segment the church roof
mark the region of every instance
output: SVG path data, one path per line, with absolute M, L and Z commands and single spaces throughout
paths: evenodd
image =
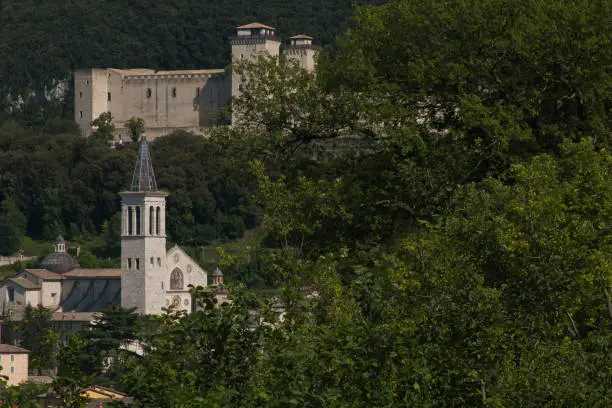
M 153 191 L 157 190 L 157 186 L 149 149 L 146 137 L 142 134 L 139 151 L 134 170 L 130 190 L 139 192 L 146 191 Z
M 40 286 L 35 284 L 24 278 L 20 277 L 16 278 L 14 278 L 8 279 L 18 285 L 27 290 L 39 290 Z
M 52 272 L 61 274 L 69 271 L 79 266 L 75 258 L 66 252 L 54 252 L 49 254 L 41 261 L 40 266 L 45 269 Z
M 66 278 L 120 278 L 121 274 L 121 269 L 99 268 L 92 269 L 84 268 L 77 268 L 73 270 L 62 275 Z
M 46 269 L 25 269 L 25 271 L 35 276 L 36 276 L 42 280 L 61 280 L 62 276 Z
M 213 273 L 213 276 L 224 276 L 223 273 L 218 266 L 217 267 Z
M 90 322 L 94 320 L 97 314 L 93 312 L 54 312 L 51 318 L 52 321 L 73 321 Z

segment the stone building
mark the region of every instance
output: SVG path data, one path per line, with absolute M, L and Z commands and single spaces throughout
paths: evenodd
M 40 269 L 26 269 L 13 278 L 6 280 L 0 287 L 0 302 L 2 309 L 12 311 L 17 319 L 27 304 L 47 307 L 55 312 L 52 319 L 68 338 L 71 333 L 84 329 L 85 325 L 94 319 L 94 314 L 114 305 L 121 305 L 127 308 L 135 307 L 141 314 L 162 314 L 162 308 L 172 305 L 181 310 L 192 311 L 194 306 L 189 291 L 188 285 L 207 287 L 208 273 L 178 246 L 166 249 L 165 201 L 168 193 L 158 190 L 147 142 L 143 135 L 130 189 L 120 193 L 122 202 L 121 269 L 81 268 L 75 259 L 66 250 L 66 243 L 62 237 L 58 237 L 54 252 L 43 258 Z
M 118 137 L 126 141 L 129 133 L 125 123 L 132 118 L 143 118 L 145 125 L 145 130 L 150 140 L 177 130 L 183 130 L 201 133 L 205 127 L 229 124 L 228 112 L 231 98 L 240 95 L 240 78 L 234 73 L 230 74 L 224 69 L 157 71 L 150 69 L 90 68 L 75 71 L 74 95 L 75 105 L 75 120 L 86 137 L 93 132 L 92 121 L 105 112 L 111 112 Z M 316 48 L 312 42 L 312 37 L 300 35 L 289 38 L 289 42 L 284 47 L 274 28 L 257 22 L 237 27 L 235 35 L 230 39 L 232 51 L 232 63 L 262 55 L 278 56 L 282 52 L 308 70 L 314 70 Z

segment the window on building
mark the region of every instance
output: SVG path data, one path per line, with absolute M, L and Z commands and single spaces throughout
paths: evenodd
M 172 97 L 175 98 L 176 98 L 177 94 L 177 90 L 176 87 L 173 87 L 172 90 Z
M 127 261 L 128 269 L 131 269 L 132 267 L 132 265 L 131 258 L 128 258 Z
M 141 216 L 140 207 L 136 207 L 135 212 L 136 210 L 136 235 L 141 235 Z
M 139 270 L 140 262 L 139 263 L 139 258 L 135 258 L 135 264 L 136 270 Z
M 154 257 L 151 257 L 150 259 L 150 263 L 153 267 L 154 265 Z
M 80 118 L 83 118 L 83 112 L 81 109 L 79 112 Z
M 109 91 L 107 94 L 107 100 L 110 101 L 111 101 L 111 94 Z
M 90 81 L 88 80 L 86 80 L 86 84 L 89 85 Z
M 10 368 L 10 373 L 13 374 L 14 372 L 14 368 L 12 365 Z
M 155 209 L 151 205 L 150 209 L 149 220 L 149 234 L 152 235 L 153 235 L 154 227 Z
M 161 289 L 164 290 L 164 283 L 162 280 L 161 285 Z
M 146 96 L 147 98 L 151 98 L 152 94 L 151 88 L 147 88 L 146 91 Z
M 172 271 L 170 279 L 170 290 L 182 290 L 183 288 L 183 275 L 179 268 L 177 268 Z
M 79 94 L 79 98 L 82 98 L 82 93 L 80 90 Z
M 157 259 L 158 266 L 162 267 L 161 266 L 161 259 L 159 256 Z
M 15 291 L 13 287 L 8 287 L 8 298 L 9 302 L 14 302 L 15 300 Z
M 10 356 L 10 361 L 13 362 L 14 362 L 14 356 L 12 353 Z
M 198 86 L 196 89 L 196 97 L 199 97 L 200 95 L 200 89 Z
M 161 211 L 160 207 L 157 207 L 156 210 L 156 219 L 155 223 L 156 231 L 156 235 L 160 235 L 160 219 Z
M 133 217 L 133 211 L 132 207 L 128 207 L 128 235 L 133 235 L 133 220 L 132 215 Z

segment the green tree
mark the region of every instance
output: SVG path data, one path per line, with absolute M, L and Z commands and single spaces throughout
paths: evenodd
M 94 119 L 91 125 L 93 130 L 91 137 L 95 140 L 102 142 L 108 142 L 113 140 L 115 128 L 113 122 L 112 124 L 113 118 L 111 112 L 105 112 L 100 114 L 98 118 Z
M 130 133 L 131 140 L 134 142 L 138 142 L 145 128 L 145 124 L 143 119 L 141 118 L 132 117 L 127 121 L 125 125 L 128 129 Z
M 8 198 L 0 203 L 0 254 L 7 255 L 12 255 L 20 249 L 21 241 L 26 231 L 26 219 L 12 199 Z
M 35 369 L 40 373 L 45 370 L 53 369 L 56 365 L 56 357 L 59 340 L 59 333 L 54 329 L 51 319 L 53 311 L 42 306 L 33 307 L 28 304 L 25 308 L 23 317 L 19 326 L 19 335 L 22 346 L 30 351 L 30 368 Z

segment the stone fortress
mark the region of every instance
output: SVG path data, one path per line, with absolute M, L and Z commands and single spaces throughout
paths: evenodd
M 92 133 L 92 121 L 105 111 L 112 114 L 117 136 L 124 140 L 129 140 L 126 122 L 133 118 L 143 118 L 145 125 L 145 131 L 150 140 L 177 130 L 183 130 L 201 134 L 204 127 L 231 124 L 231 118 L 228 113 L 231 98 L 240 95 L 240 77 L 234 73 L 229 73 L 224 69 L 181 70 L 175 71 L 158 71 L 147 69 L 92 68 L 75 71 L 74 95 L 75 105 L 75 119 L 85 137 Z M 315 48 L 312 37 L 301 35 L 290 37 L 288 44 L 282 44 L 274 28 L 258 23 L 251 23 L 236 28 L 235 36 L 231 37 L 232 63 L 262 55 L 277 56 L 281 53 L 296 62 L 303 68 L 310 71 L 315 70 Z

